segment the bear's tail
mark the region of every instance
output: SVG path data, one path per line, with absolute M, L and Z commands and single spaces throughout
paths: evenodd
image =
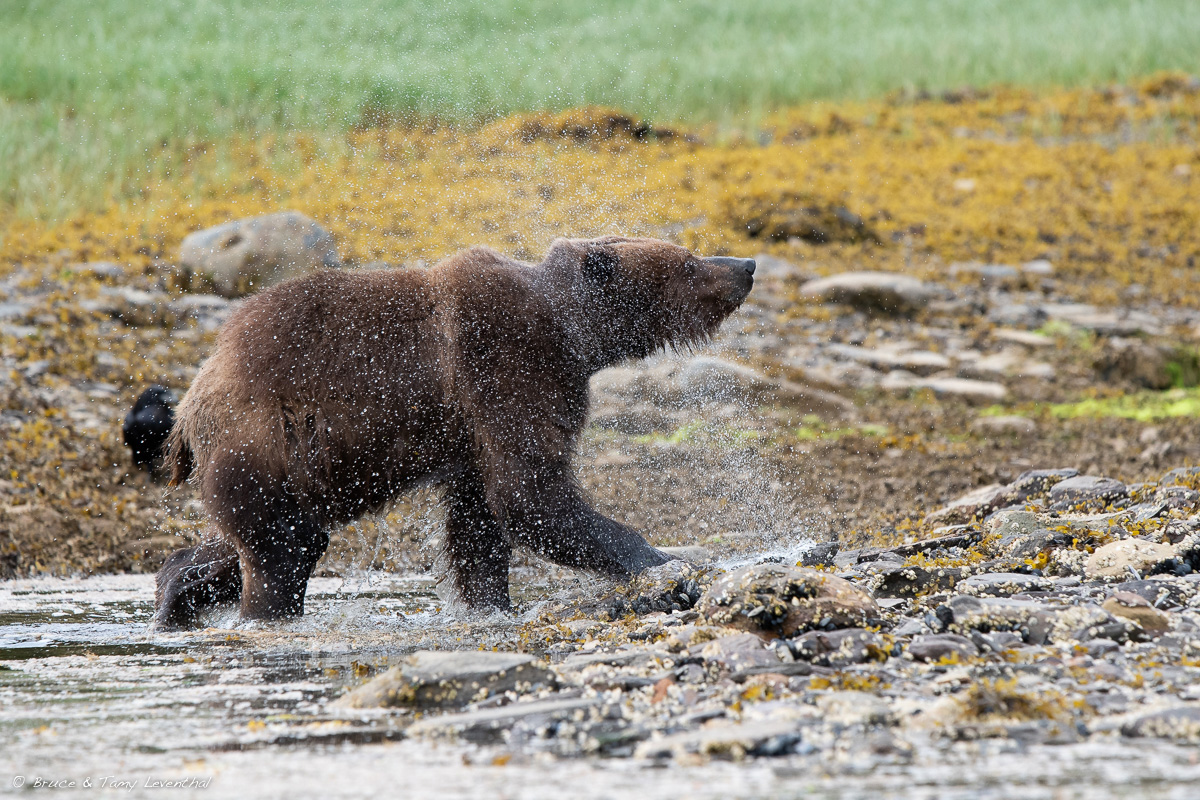
M 171 431 L 166 443 L 166 454 L 164 462 L 164 470 L 170 473 L 169 487 L 179 486 L 191 476 L 194 468 L 194 455 L 191 445 L 183 431 L 183 426 L 177 421 Z

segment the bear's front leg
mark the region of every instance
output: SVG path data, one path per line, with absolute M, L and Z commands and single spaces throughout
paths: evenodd
M 508 585 L 511 546 L 500 523 L 490 511 L 481 477 L 474 471 L 456 477 L 447 489 L 444 499 L 447 505 L 447 524 L 446 551 L 457 596 L 471 608 L 489 608 L 506 611 L 510 608 Z
M 638 532 L 595 511 L 581 494 L 565 463 L 556 463 L 510 472 L 510 479 L 492 501 L 501 505 L 505 529 L 513 543 L 527 547 L 543 558 L 564 566 L 601 573 L 617 578 L 625 578 L 670 561 L 670 557 L 648 544 Z

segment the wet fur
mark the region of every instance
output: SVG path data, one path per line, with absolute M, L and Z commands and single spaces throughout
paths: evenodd
M 158 576 L 157 624 L 186 626 L 205 604 L 239 598 L 243 617 L 272 618 L 302 614 L 305 586 L 333 527 L 384 508 L 394 498 L 421 485 L 439 485 L 447 511 L 446 549 L 457 594 L 469 605 L 508 608 L 508 563 L 514 546 L 525 547 L 556 563 L 622 577 L 668 560 L 631 529 L 594 512 L 576 485 L 570 462 L 588 413 L 588 379 L 599 369 L 673 345 L 686 347 L 706 340 L 749 293 L 750 276 L 713 265 L 676 246 L 656 240 L 608 237 L 596 240 L 557 240 L 541 264 L 518 263 L 486 248 L 471 248 L 427 269 L 360 272 L 328 270 L 279 285 L 246 301 L 230 319 L 179 407 L 166 458 L 173 484 L 193 480 L 220 538 L 173 554 Z M 235 558 L 241 583 L 235 596 L 230 565 Z

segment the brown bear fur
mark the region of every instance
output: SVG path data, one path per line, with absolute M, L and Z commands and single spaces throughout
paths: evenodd
M 213 540 L 172 554 L 158 575 L 155 620 L 161 626 L 187 625 L 204 606 L 238 599 L 245 618 L 273 618 L 302 614 L 307 579 L 327 547 L 330 529 L 382 508 L 401 494 L 422 485 L 441 485 L 447 510 L 446 548 L 452 577 L 462 599 L 472 606 L 508 608 L 508 564 L 513 546 L 525 547 L 555 563 L 624 577 L 668 559 L 633 530 L 593 511 L 575 483 L 570 461 L 588 413 L 588 380 L 599 369 L 664 348 L 703 342 L 746 297 L 753 283 L 753 260 L 698 258 L 682 248 L 659 240 L 607 237 L 594 240 L 556 240 L 541 265 L 516 262 L 486 248 L 467 249 L 430 268 L 382 271 L 323 271 L 279 285 L 247 300 L 230 319 L 177 411 L 166 459 L 175 484 L 191 477 L 219 534 Z

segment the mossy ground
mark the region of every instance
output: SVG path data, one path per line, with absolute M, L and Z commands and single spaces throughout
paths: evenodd
M 1056 265 L 1056 298 L 1120 307 L 1130 299 L 1164 308 L 1200 308 L 1200 83 L 1186 75 L 1162 74 L 1130 85 L 1043 92 L 1000 88 L 931 96 L 900 93 L 877 101 L 813 105 L 773 114 L 754 135 L 726 135 L 715 127 L 648 129 L 626 114 L 597 108 L 505 118 L 479 127 L 436 124 L 361 126 L 336 149 L 300 133 L 235 142 L 227 181 L 199 180 L 222 164 L 198 150 L 189 176 L 145 183 L 136 199 L 52 225 L 9 214 L 3 221 L 0 281 L 33 301 L 0 330 L 5 426 L 0 461 L 5 507 L 0 510 L 0 544 L 15 571 L 99 571 L 156 564 L 181 531 L 191 537 L 199 526 L 178 514 L 188 494 L 168 495 L 131 471 L 117 434 L 121 417 L 143 385 L 157 381 L 183 390 L 213 342 L 213 331 L 169 315 L 133 322 L 86 309 L 115 285 L 182 295 L 171 261 L 187 232 L 227 220 L 292 207 L 330 228 L 347 263 L 426 264 L 467 245 L 488 244 L 522 259 L 537 259 L 554 237 L 618 232 L 668 237 L 705 254 L 773 252 L 815 275 L 865 268 L 898 271 L 955 285 L 946 267 L 957 260 L 1015 264 L 1042 257 Z M 1136 414 L 1054 413 L 1108 392 L 1085 367 L 1087 341 L 1055 338 L 1063 378 L 1044 391 L 1052 410 L 1034 440 L 972 433 L 973 409 L 919 392 L 910 397 L 858 396 L 865 418 L 854 426 L 792 419 L 754 435 L 682 429 L 636 442 L 590 436 L 583 453 L 584 480 L 602 506 L 667 543 L 691 543 L 722 534 L 702 521 L 750 531 L 767 519 L 779 532 L 842 537 L 856 530 L 889 538 L 921 534 L 910 521 L 961 491 L 1039 466 L 1069 466 L 1134 481 L 1200 459 L 1195 413 L 1156 415 L 1157 435 L 1176 447 L 1144 459 L 1145 420 Z M 335 558 L 400 565 L 436 526 L 434 518 L 393 527 L 391 543 L 379 551 L 373 522 L 337 539 Z M 801 301 L 792 280 L 765 299 L 784 339 L 842 312 Z M 986 337 L 990 324 L 969 312 L 954 323 L 973 336 Z M 118 276 L 99 277 L 79 265 L 103 259 L 122 266 Z M 742 480 L 772 488 L 765 495 L 718 488 Z M 1162 336 L 1193 348 L 1196 331 L 1169 328 Z M 729 481 L 695 480 L 723 468 Z M 625 459 L 588 461 L 618 448 Z M 885 320 L 868 337 L 890 335 Z M 1151 405 L 1176 402 L 1157 394 Z

